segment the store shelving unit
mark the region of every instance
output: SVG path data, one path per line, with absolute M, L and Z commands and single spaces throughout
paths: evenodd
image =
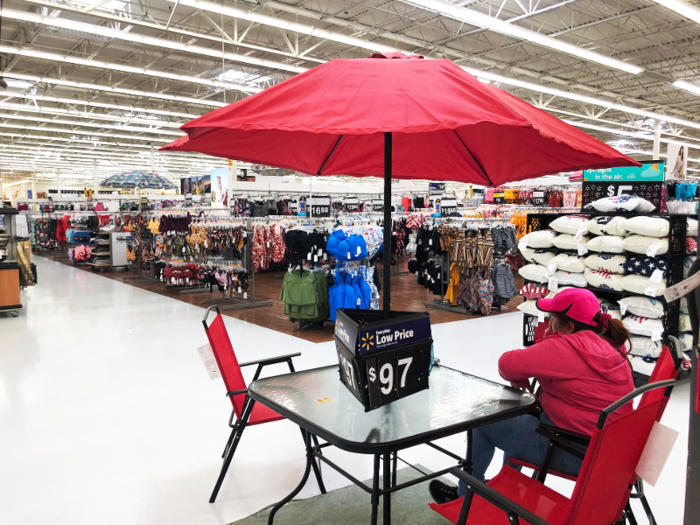
M 20 296 L 20 266 L 17 259 L 17 247 L 14 226 L 14 216 L 19 212 L 15 209 L 11 208 L 0 208 L 0 218 L 2 221 L 2 226 L 0 229 L 0 245 L 6 254 L 0 261 L 0 312 L 9 312 L 12 316 L 17 317 L 22 306 Z

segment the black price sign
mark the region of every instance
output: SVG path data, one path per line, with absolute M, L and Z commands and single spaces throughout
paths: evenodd
M 452 217 L 457 215 L 457 199 L 443 198 L 441 204 L 440 212 L 442 217 Z
M 374 199 L 376 200 L 372 200 L 372 206 L 373 212 L 383 213 L 384 209 L 384 201 L 381 199 Z
M 662 190 L 663 182 L 605 181 L 584 181 L 582 188 L 582 206 L 584 207 L 588 204 L 602 198 L 625 195 L 633 195 L 644 199 L 652 203 L 655 207 L 654 212 L 659 212 L 662 198 Z
M 374 409 L 421 390 L 427 387 L 428 378 L 427 371 L 429 364 L 429 354 L 430 346 L 420 345 L 407 345 L 395 351 L 390 350 L 369 355 L 365 360 L 366 373 L 368 388 L 370 409 Z
M 331 213 L 331 203 L 330 196 L 314 196 L 309 199 L 308 205 L 310 209 L 312 217 L 330 217 Z
M 359 210 L 359 203 L 357 198 L 349 198 L 345 200 L 345 211 L 351 213 L 360 211 Z
M 362 402 L 362 397 L 360 387 L 359 373 L 356 367 L 356 362 L 351 353 L 341 345 L 336 345 L 338 354 L 340 378 L 347 388 Z

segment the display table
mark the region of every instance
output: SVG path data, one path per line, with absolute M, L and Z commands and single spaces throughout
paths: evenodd
M 448 473 L 449 468 L 396 486 L 396 454 L 400 450 L 423 444 L 428 445 L 452 457 L 464 468 L 471 470 L 471 438 L 466 460 L 430 442 L 431 441 L 531 412 L 534 408 L 536 400 L 531 394 L 451 369 L 436 365 L 431 372 L 428 389 L 368 412 L 340 381 L 338 367 L 332 366 L 257 380 L 248 387 L 249 401 L 243 411 L 252 409 L 253 402 L 261 402 L 300 426 L 305 437 L 307 452 L 307 464 L 302 480 L 295 490 L 272 509 L 268 524 L 272 523 L 276 512 L 297 495 L 306 482 L 316 457 L 345 476 L 371 495 L 371 524 L 377 525 L 379 496 L 383 496 L 383 524 L 390 524 L 390 493 Z M 374 455 L 373 487 L 368 487 L 326 458 L 321 449 L 332 445 L 349 452 Z M 318 436 L 328 442 L 317 446 L 312 445 L 311 435 Z M 383 463 L 383 488 L 379 490 L 380 462 Z

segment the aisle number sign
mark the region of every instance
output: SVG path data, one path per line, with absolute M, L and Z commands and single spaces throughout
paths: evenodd
M 594 170 L 584 170 L 583 175 L 583 180 L 589 182 L 662 182 L 664 179 L 664 161 L 646 161 L 639 167 L 622 167 Z

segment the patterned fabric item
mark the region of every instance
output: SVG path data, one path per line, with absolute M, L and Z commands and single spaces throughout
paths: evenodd
M 686 252 L 689 254 L 693 254 L 697 253 L 697 242 L 694 238 L 690 237 L 686 237 Z
M 267 269 L 269 265 L 266 260 L 267 259 L 266 238 L 266 225 L 258 224 L 254 226 L 252 249 L 251 252 L 253 264 L 253 268 L 256 273 L 262 269 Z
M 271 259 L 273 263 L 280 263 L 284 259 L 286 248 L 284 240 L 284 228 L 278 224 L 272 226 L 270 231 L 272 248 Z
M 630 258 L 622 264 L 622 266 L 626 272 L 633 274 L 651 277 L 655 270 L 660 269 L 665 277 L 667 270 L 667 261 L 664 259 L 653 257 L 640 256 Z
M 492 305 L 494 297 L 494 286 L 491 280 L 483 275 L 477 274 L 471 281 L 471 290 L 475 298 L 476 308 L 473 310 L 485 315 L 490 315 Z
M 541 298 L 545 298 L 549 293 L 548 285 L 532 283 L 529 283 L 521 289 L 521 294 L 528 300 L 535 300 Z

